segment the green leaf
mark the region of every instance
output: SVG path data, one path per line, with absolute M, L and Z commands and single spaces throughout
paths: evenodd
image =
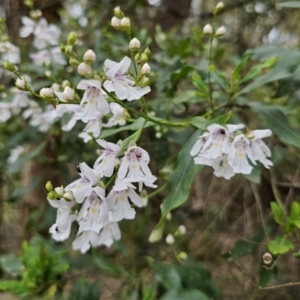
M 2 256 L 0 259 L 1 267 L 4 271 L 13 276 L 20 276 L 22 272 L 23 268 L 23 266 L 19 259 L 15 255 L 11 254 L 7 254 L 9 255 Z
M 277 272 L 277 267 L 275 266 L 271 268 L 269 268 L 261 267 L 260 272 L 259 285 L 262 286 L 267 286 L 272 280 L 276 278 Z
M 123 126 L 116 128 L 112 129 L 108 129 L 102 130 L 102 131 L 99 138 L 105 138 L 109 136 L 113 135 L 119 132 L 126 130 L 134 131 L 138 130 L 142 127 L 144 122 L 144 118 L 138 118 L 135 122 L 129 125 Z M 155 123 L 149 122 L 147 122 L 144 128 L 153 126 L 154 124 Z
M 185 145 L 181 150 L 178 155 L 178 162 L 177 167 L 172 173 L 169 178 L 167 184 L 167 188 L 170 192 L 168 196 L 164 200 L 162 206 L 162 216 L 159 222 L 152 231 L 149 239 L 151 242 L 155 242 L 161 239 L 163 233 L 165 218 L 168 212 L 180 206 L 186 202 L 188 198 L 193 177 L 195 173 L 201 170 L 204 166 L 195 165 L 193 157 L 189 153 L 196 140 L 200 133 L 198 129 L 190 138 Z
M 207 86 L 202 79 L 200 75 L 196 72 L 194 72 L 192 76 L 192 82 L 193 84 L 201 94 L 203 97 L 207 97 L 208 93 L 208 88 Z
M 242 58 L 241 60 L 234 70 L 232 74 L 232 81 L 235 82 L 239 81 L 240 76 L 249 59 L 251 56 L 251 54 L 250 53 L 246 53 Z
M 288 1 L 286 2 L 280 2 L 275 4 L 279 6 L 281 7 L 296 8 L 300 8 L 300 1 Z
M 218 124 L 222 126 L 225 126 L 230 118 L 231 116 L 231 111 L 230 111 L 223 115 L 222 115 L 210 120 L 208 120 L 200 116 L 193 117 L 190 122 L 190 124 L 201 130 L 206 130 L 209 125 L 214 124 Z
M 286 237 L 281 236 L 277 236 L 273 241 L 269 241 L 267 245 L 270 252 L 275 255 L 285 254 L 286 253 L 293 249 L 294 249 L 294 244 L 290 241 L 285 238 Z
M 170 177 L 167 183 L 167 188 L 170 192 L 168 196 L 164 200 L 162 206 L 162 214 L 165 215 L 170 211 L 180 206 L 186 202 L 188 198 L 191 184 L 194 175 L 203 168 L 203 166 L 195 165 L 193 157 L 190 155 L 190 151 L 200 133 L 198 129 L 190 138 L 185 145 L 181 150 L 178 155 L 178 163 L 177 167 Z
M 163 300 L 173 300 L 177 299 L 184 300 L 209 300 L 209 298 L 202 292 L 198 290 L 190 290 L 176 289 L 172 289 L 166 293 L 160 298 L 158 299 Z
M 300 258 L 300 250 L 297 251 L 299 252 L 294 253 L 293 256 L 298 259 Z
M 157 281 L 160 282 L 163 287 L 168 290 L 174 288 L 178 289 L 177 288 L 181 287 L 181 279 L 175 267 L 171 264 L 165 264 L 159 263 L 157 264 L 152 267 Z
M 270 203 L 273 216 L 274 220 L 280 225 L 284 224 L 283 223 L 282 216 L 283 218 L 283 213 L 281 209 L 277 203 L 273 201 Z
M 297 201 L 293 201 L 290 208 L 290 216 L 289 216 L 292 221 L 299 219 L 300 215 L 300 205 Z
M 270 129 L 278 136 L 280 140 L 287 144 L 292 145 L 300 149 L 300 131 L 296 130 L 290 126 L 286 117 L 283 112 L 276 107 L 271 105 L 267 105 L 256 102 L 251 102 L 247 104 L 252 108 L 253 112 L 254 111 L 258 114 L 261 119 L 265 121 Z

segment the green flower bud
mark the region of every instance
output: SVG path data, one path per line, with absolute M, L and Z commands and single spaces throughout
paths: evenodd
M 97 80 L 101 82 L 101 77 L 97 74 L 96 73 L 93 77 L 93 79 Z
M 54 191 L 50 191 L 47 196 L 49 198 L 47 199 L 54 200 L 58 197 L 57 196 L 56 193 Z
M 70 32 L 68 36 L 67 41 L 68 45 L 74 45 L 76 42 L 77 38 L 77 34 L 74 32 Z
M 65 53 L 65 50 L 66 46 L 62 44 L 61 43 L 60 48 L 61 52 L 64 53 Z
M 53 186 L 51 182 L 52 181 L 48 181 L 45 186 L 46 190 L 49 192 L 53 191 Z
M 76 59 L 72 58 L 70 58 L 69 63 L 71 66 L 76 67 L 80 64 L 79 63 Z
M 118 6 L 114 8 L 114 15 L 118 18 L 123 18 L 124 17 L 124 13 L 122 11 L 119 6 Z
M 4 68 L 8 71 L 12 72 L 16 71 L 16 69 L 14 64 L 7 61 L 4 63 Z
M 144 51 L 144 53 L 148 55 L 148 57 L 151 53 L 150 49 L 149 48 L 148 46 Z
M 65 48 L 65 54 L 69 55 L 67 56 L 72 56 L 73 54 L 73 47 L 71 45 L 67 45 Z
M 140 53 L 137 53 L 134 58 L 136 60 L 134 61 L 139 61 L 140 57 Z
M 141 59 L 142 64 L 146 63 L 148 60 L 148 55 L 146 53 L 142 53 L 141 56 L 140 61 Z

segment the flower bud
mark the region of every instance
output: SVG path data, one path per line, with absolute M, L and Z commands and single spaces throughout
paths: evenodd
M 148 56 L 152 53 L 151 52 L 149 48 L 148 46 L 144 51 L 144 54 L 145 52 Z
M 147 75 L 150 74 L 151 70 L 151 68 L 148 63 L 145 63 L 142 68 L 141 70 L 141 74 L 143 75 Z
M 178 254 L 178 258 L 182 260 L 186 260 L 187 258 L 187 253 L 185 252 L 181 252 Z
M 121 20 L 120 24 L 122 28 L 126 29 L 130 29 L 130 19 L 127 17 L 123 17 Z
M 30 11 L 30 16 L 32 19 L 37 20 L 42 16 L 42 14 L 41 10 L 32 10 L 34 11 Z
M 4 67 L 7 71 L 14 72 L 16 69 L 14 64 L 7 61 L 4 63 Z
M 80 75 L 88 77 L 92 75 L 92 70 L 90 66 L 85 63 L 80 63 L 78 66 L 77 71 L 78 69 L 78 72 Z
M 86 62 L 91 62 L 95 61 L 96 57 L 96 55 L 94 51 L 90 49 L 86 51 L 83 57 L 83 60 Z
M 129 44 L 129 48 L 132 52 L 136 52 L 141 46 L 140 42 L 137 38 L 133 38 L 130 42 Z
M 213 29 L 211 25 L 210 24 L 206 24 L 203 29 L 203 33 L 207 35 L 212 35 L 213 31 Z
M 73 47 L 71 45 L 67 45 L 65 48 L 65 51 L 64 51 L 66 55 L 71 56 L 73 55 Z
M 60 48 L 61 52 L 64 53 L 65 53 L 66 46 L 62 44 L 61 43 Z
M 140 60 L 142 64 L 146 63 L 148 60 L 148 55 L 146 53 L 142 53 L 141 56 Z
M 70 32 L 68 36 L 67 41 L 68 45 L 72 45 L 71 46 L 75 44 L 77 39 L 77 34 L 74 32 Z
M 178 228 L 179 231 L 181 235 L 185 235 L 186 233 L 186 227 L 184 225 L 180 225 Z
M 70 58 L 69 62 L 71 66 L 76 67 L 79 65 L 79 62 L 75 59 L 74 58 Z
M 61 187 L 56 187 L 54 190 L 59 197 L 62 197 L 64 193 L 64 189 L 63 186 L 59 186 Z
M 215 12 L 217 12 L 221 11 L 224 7 L 224 3 L 222 2 L 218 2 L 215 8 Z
M 40 96 L 48 98 L 50 98 L 54 97 L 54 94 L 52 88 L 42 88 L 39 93 L 40 95 Z
M 116 29 L 120 29 L 121 25 L 121 20 L 118 18 L 114 16 L 111 20 L 111 24 L 113 28 L 114 27 Z
M 53 191 L 53 186 L 51 182 L 52 181 L 48 181 L 45 186 L 46 190 L 49 192 Z
M 121 10 L 119 6 L 118 6 L 114 8 L 114 15 L 118 18 L 123 18 L 124 16 L 124 14 Z
M 226 34 L 226 27 L 224 26 L 219 27 L 216 31 L 215 34 L 217 37 L 220 37 Z
M 55 83 L 54 82 L 51 86 L 52 90 L 57 92 L 58 90 L 59 92 L 60 88 L 59 84 Z
M 170 245 L 173 245 L 175 241 L 175 240 L 172 234 L 168 234 L 166 238 L 166 243 Z
M 54 191 L 50 191 L 47 196 L 47 198 L 51 200 L 55 200 L 57 197 L 56 193 Z
M 166 216 L 167 221 L 168 220 L 171 220 L 172 219 L 172 215 L 171 212 L 168 212 Z
M 156 138 L 158 139 L 162 138 L 162 133 L 161 132 L 157 132 L 155 135 Z
M 140 53 L 137 53 L 134 58 L 136 62 L 137 61 L 138 62 L 140 58 Z
M 75 200 L 72 192 L 71 191 L 67 191 L 69 192 L 64 193 L 63 198 L 67 201 L 74 201 Z
M 69 81 L 68 80 L 64 80 L 62 83 L 62 87 L 64 88 L 68 86 L 71 87 L 71 85 Z
M 143 203 L 143 207 L 146 207 L 148 203 L 148 195 L 146 190 L 142 190 L 140 193 L 140 197 L 141 197 Z
M 148 77 L 144 77 L 141 81 L 138 82 L 138 86 L 143 87 L 148 86 L 150 82 L 149 78 Z
M 45 76 L 49 78 L 53 75 L 52 74 L 51 71 L 47 70 L 45 73 Z
M 269 264 L 272 262 L 273 258 L 272 260 L 272 255 L 268 252 L 266 252 L 263 256 L 263 260 L 264 264 L 270 265 Z
M 73 100 L 74 98 L 74 90 L 68 86 L 66 86 L 63 92 L 63 98 L 68 101 Z
M 17 78 L 16 83 L 15 83 L 17 88 L 21 90 L 26 90 L 26 83 L 24 79 Z

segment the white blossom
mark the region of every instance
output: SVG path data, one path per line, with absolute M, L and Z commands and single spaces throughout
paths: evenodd
M 30 18 L 26 16 L 22 16 L 21 19 L 21 21 L 23 25 L 20 29 L 19 31 L 19 35 L 21 38 L 25 38 L 34 33 L 36 22 Z
M 86 143 L 95 138 L 95 139 L 99 137 L 101 132 L 102 126 L 102 116 L 101 116 L 97 119 L 93 119 L 89 121 L 83 130 L 78 136 L 83 139 L 84 142 Z
M 89 231 L 84 231 L 78 234 L 76 238 L 73 242 L 72 244 L 72 248 L 75 250 L 81 250 L 79 251 L 83 254 L 87 252 L 90 249 L 91 245 L 95 247 L 96 246 L 98 245 L 98 238 L 99 240 L 98 234 L 97 232 L 91 231 L 87 230 Z
M 24 151 L 24 147 L 20 146 L 18 146 L 10 151 L 10 155 L 7 160 L 7 162 L 11 164 L 15 162 Z
M 118 63 L 108 59 L 103 63 L 107 69 L 105 73 L 108 79 L 104 83 L 104 87 L 110 92 L 115 92 L 117 96 L 121 101 L 127 99 L 128 101 L 137 100 L 143 96 L 151 91 L 149 86 L 143 88 L 135 86 L 135 82 L 129 78 L 128 74 L 128 70 L 131 63 L 131 59 L 126 56 Z
M 112 127 L 117 125 L 122 126 L 126 124 L 126 120 L 125 118 L 126 112 L 124 108 L 120 105 L 116 103 L 112 102 L 111 104 L 110 102 L 110 109 L 113 115 L 107 122 L 108 123 L 103 124 L 103 127 Z

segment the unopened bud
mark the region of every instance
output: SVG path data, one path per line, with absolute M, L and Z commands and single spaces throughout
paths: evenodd
M 182 260 L 186 260 L 187 258 L 187 253 L 185 252 L 181 252 L 178 254 L 178 258 Z
M 133 38 L 130 42 L 129 44 L 129 48 L 132 52 L 136 52 L 141 46 L 140 42 L 137 38 Z
M 130 19 L 127 17 L 123 17 L 121 20 L 120 24 L 122 28 L 126 29 L 130 29 Z
M 79 74 L 83 76 L 88 77 L 92 75 L 92 70 L 90 66 L 85 63 L 81 63 L 79 64 L 77 69 Z
M 77 34 L 74 32 L 70 32 L 68 36 L 67 41 L 68 45 L 72 45 L 71 46 L 75 44 L 77 39 Z
M 86 62 L 91 62 L 95 61 L 96 57 L 96 55 L 94 51 L 90 49 L 86 51 L 83 57 L 83 60 Z
M 224 26 L 219 27 L 216 31 L 215 34 L 217 37 L 220 37 L 226 34 L 226 27 Z
M 67 191 L 69 192 L 64 193 L 63 198 L 68 201 L 74 201 L 74 197 L 72 192 L 71 191 Z
M 116 28 L 114 29 L 119 29 L 121 26 L 121 20 L 118 18 L 114 16 L 111 20 L 111 23 L 112 27 Z
M 60 88 L 59 84 L 55 83 L 54 82 L 51 86 L 52 90 L 57 92 L 61 89 Z
M 65 48 L 65 54 L 69 55 L 67 56 L 72 56 L 73 54 L 73 46 L 69 45 L 68 44 Z
M 134 58 L 136 60 L 134 61 L 139 61 L 140 57 L 140 53 L 137 53 Z
M 30 11 L 30 16 L 32 19 L 37 20 L 42 16 L 42 14 L 41 10 L 32 10 L 34 11 Z
M 141 56 L 140 60 L 142 64 L 146 63 L 148 60 L 148 55 L 146 53 L 142 53 Z
M 150 79 L 148 77 L 144 77 L 141 81 L 138 82 L 138 86 L 143 87 L 148 86 L 150 82 Z
M 14 72 L 16 69 L 14 64 L 7 61 L 4 63 L 4 67 L 7 71 Z
M 79 65 L 79 62 L 75 59 L 74 58 L 70 58 L 69 62 L 71 66 L 76 67 Z
M 124 14 L 121 10 L 119 6 L 118 6 L 114 8 L 114 15 L 118 18 L 123 18 L 124 16 Z
M 221 11 L 224 7 L 224 3 L 222 2 L 218 2 L 215 8 L 215 12 L 217 12 Z
M 171 212 L 168 212 L 166 216 L 167 221 L 168 220 L 171 220 L 172 219 L 172 215 Z
M 144 51 L 144 54 L 145 52 L 148 56 L 152 53 L 151 52 L 149 48 L 148 46 Z
M 141 74 L 143 75 L 147 75 L 150 74 L 151 70 L 151 68 L 148 63 L 145 63 L 142 68 L 141 70 Z
M 269 264 L 272 262 L 273 258 L 272 260 L 272 255 L 268 252 L 266 252 L 263 256 L 263 260 L 264 264 L 270 265 Z
M 51 71 L 47 70 L 45 73 L 45 76 L 49 78 L 53 75 L 52 74 Z
M 65 50 L 66 46 L 62 44 L 61 43 L 60 48 L 61 52 L 64 53 L 65 53 Z
M 68 86 L 71 87 L 71 85 L 69 81 L 68 80 L 64 80 L 62 83 L 62 87 L 64 88 Z
M 42 88 L 39 93 L 40 95 L 40 96 L 48 98 L 50 98 L 54 97 L 54 94 L 52 88 Z
M 155 135 L 156 138 L 158 139 L 162 138 L 162 133 L 161 132 L 157 132 Z
M 49 192 L 53 191 L 53 186 L 51 182 L 52 181 L 48 181 L 45 186 L 46 190 Z
M 180 225 L 178 228 L 179 231 L 181 235 L 185 235 L 186 233 L 186 227 L 184 225 Z
M 16 82 L 15 84 L 18 89 L 22 90 L 26 90 L 26 83 L 24 79 L 17 78 Z
M 168 234 L 166 238 L 166 243 L 170 245 L 173 245 L 175 241 L 175 240 L 172 234 Z
M 70 101 L 74 99 L 74 90 L 68 86 L 66 86 L 63 92 L 63 98 L 68 101 Z
M 148 203 L 148 195 L 146 190 L 143 190 L 140 192 L 140 196 L 143 202 L 143 207 L 146 207 Z
M 54 191 L 50 191 L 47 196 L 47 198 L 51 200 L 55 200 L 57 197 L 56 193 Z
M 63 186 L 59 186 L 61 187 L 56 187 L 54 190 L 60 198 L 61 197 L 62 197 L 64 193 L 64 189 Z
M 207 35 L 212 35 L 213 31 L 213 29 L 211 25 L 210 24 L 206 24 L 203 29 L 203 33 Z

